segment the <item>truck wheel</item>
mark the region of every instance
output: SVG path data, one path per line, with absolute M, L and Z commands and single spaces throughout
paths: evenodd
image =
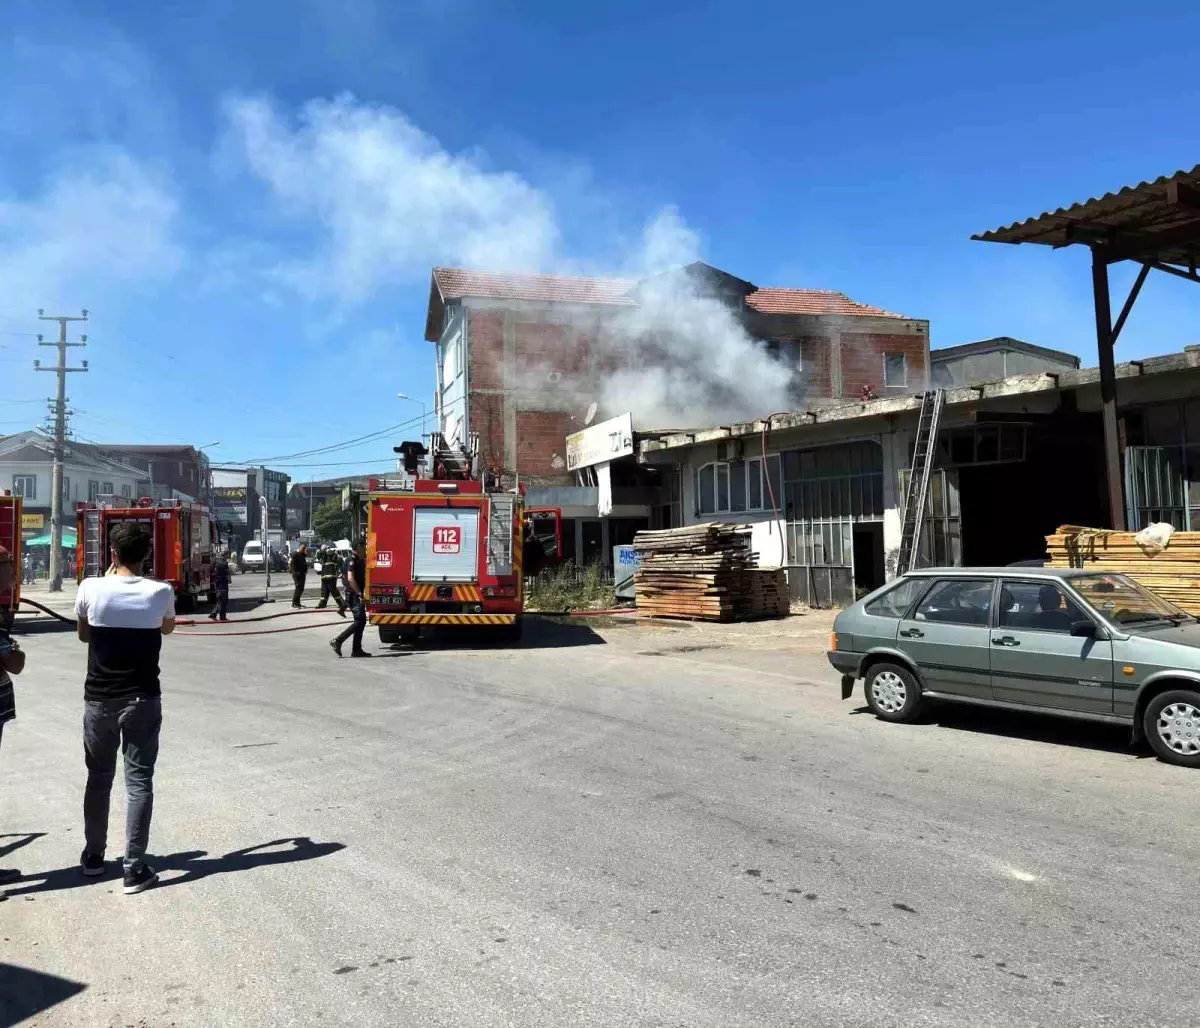
M 211 606 L 215 604 L 217 600 L 217 595 L 216 591 L 210 589 L 206 597 L 206 603 Z
M 411 646 L 415 648 L 420 644 L 421 632 L 419 628 L 400 630 L 399 635 L 399 642 L 403 644 Z
M 1143 719 L 1144 733 L 1157 757 L 1164 762 L 1192 768 L 1200 768 L 1200 692 L 1180 689 L 1168 691 L 1152 698 L 1147 705 Z
M 176 602 L 176 608 L 179 613 L 192 613 L 196 609 L 195 596 L 189 592 L 178 594 Z
M 402 636 L 400 628 L 388 626 L 379 626 L 379 638 L 381 645 L 392 645 L 401 641 Z
M 502 626 L 498 629 L 500 641 L 508 645 L 517 645 L 521 642 L 523 631 L 523 621 L 519 619 L 513 623 Z

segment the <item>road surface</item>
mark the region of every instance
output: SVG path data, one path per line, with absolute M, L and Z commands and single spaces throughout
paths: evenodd
M 1161 1025 L 1195 1023 L 1197 775 L 1127 750 L 1121 731 L 958 711 L 909 726 L 885 725 L 838 696 L 838 679 L 811 645 L 755 647 L 753 638 L 700 628 L 656 629 L 537 625 L 519 650 L 442 642 L 418 651 L 385 651 L 368 635 L 373 660 L 337 660 L 326 645 L 335 628 L 225 639 L 181 634 L 164 641 L 164 726 L 151 845 L 163 884 L 141 896 L 123 897 L 118 874 L 86 882 L 75 871 L 81 844 L 81 685 L 85 651 L 68 632 L 26 634 L 28 669 L 18 682 L 19 720 L 6 729 L 0 760 L 0 864 L 22 868 L 0 909 L 0 1022 L 50 1026 L 605 1026 L 883 1026 Z M 109 856 L 119 854 L 124 801 L 117 777 Z M 235 584 L 246 595 L 262 588 L 254 577 Z

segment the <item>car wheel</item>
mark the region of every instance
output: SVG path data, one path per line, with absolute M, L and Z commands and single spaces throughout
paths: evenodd
M 1146 708 L 1143 718 L 1143 727 L 1145 735 L 1158 758 L 1167 763 L 1194 768 L 1200 767 L 1200 693 L 1192 690 L 1170 690 L 1152 698 Z
M 869 708 L 880 719 L 891 722 L 905 722 L 911 720 L 916 714 L 921 702 L 920 686 L 912 672 L 904 666 L 890 663 L 879 663 L 872 666 L 866 676 L 864 691 Z

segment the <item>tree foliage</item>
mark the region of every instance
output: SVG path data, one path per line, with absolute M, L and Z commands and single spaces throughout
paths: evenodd
M 349 537 L 351 525 L 350 511 L 342 509 L 340 498 L 332 497 L 323 502 L 313 513 L 312 526 L 317 538 L 322 541 L 335 541 Z

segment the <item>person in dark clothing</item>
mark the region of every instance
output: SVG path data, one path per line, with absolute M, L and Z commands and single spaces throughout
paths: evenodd
M 366 563 L 364 545 L 360 542 L 355 545 L 353 554 L 346 569 L 346 580 L 348 596 L 353 612 L 353 622 L 329 644 L 339 658 L 343 655 L 341 648 L 346 639 L 353 637 L 351 657 L 368 657 L 372 655 L 362 649 L 362 639 L 366 624 L 365 591 Z
M 228 602 L 230 575 L 229 552 L 225 550 L 220 550 L 211 565 L 211 580 L 216 599 L 213 611 L 209 615 L 210 620 L 225 622 L 229 619 L 226 615 Z
M 289 560 L 289 569 L 295 586 L 291 605 L 293 609 L 301 609 L 302 605 L 300 601 L 304 590 L 307 572 L 307 544 L 301 544 L 297 550 L 293 552 Z
M 321 598 L 316 607 L 325 608 L 331 595 L 337 606 L 339 615 L 344 617 L 346 605 L 337 587 L 337 581 L 341 574 L 341 561 L 337 551 L 331 547 L 327 547 L 318 553 L 321 564 Z
M 5 723 L 16 718 L 15 697 L 11 675 L 19 675 L 25 668 L 25 654 L 9 634 L 14 612 L 4 607 L 0 612 L 0 740 L 2 737 Z M 6 548 L 0 544 L 0 590 L 6 589 L 5 580 L 7 574 L 15 578 L 15 568 Z M 0 883 L 21 877 L 18 869 L 0 869 Z M 12 587 L 11 580 L 6 586 L 10 591 Z M 6 570 L 5 560 L 7 556 L 9 563 Z

